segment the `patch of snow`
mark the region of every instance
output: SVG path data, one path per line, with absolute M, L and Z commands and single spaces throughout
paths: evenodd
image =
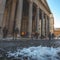
M 35 47 L 23 48 L 22 50 L 20 49 L 16 49 L 18 50 L 13 52 L 9 51 L 7 56 L 10 57 L 21 57 L 23 60 L 23 57 L 29 57 L 29 59 L 27 60 L 31 59 L 29 60 L 60 60 L 60 54 L 59 56 L 60 52 L 60 46 L 59 48 L 47 47 L 37 46 L 39 47 Z

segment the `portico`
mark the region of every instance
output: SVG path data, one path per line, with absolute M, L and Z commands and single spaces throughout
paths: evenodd
M 13 32 L 14 34 L 14 29 L 17 28 L 18 28 L 20 37 L 22 37 L 23 33 L 25 35 L 23 36 L 31 37 L 31 34 L 37 32 L 38 32 L 41 38 L 42 34 L 43 36 L 47 36 L 49 32 L 49 19 L 51 12 L 49 9 L 49 8 L 45 0 L 41 1 L 42 0 L 6 0 L 5 6 L 3 19 L 2 22 L 3 22 L 2 25 L 2 29 L 5 27 L 7 27 L 8 31 L 8 35 L 9 33 L 12 37 Z

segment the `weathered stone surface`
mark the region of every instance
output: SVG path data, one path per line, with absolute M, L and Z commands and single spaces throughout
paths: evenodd
M 0 0 L 0 25 L 2 28 L 2 21 L 4 12 L 6 0 Z

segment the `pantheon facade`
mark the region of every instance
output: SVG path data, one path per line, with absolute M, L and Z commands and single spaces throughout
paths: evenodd
M 19 35 L 22 36 L 22 34 L 26 34 L 24 35 L 28 34 L 28 37 L 31 37 L 31 34 L 34 33 L 38 32 L 40 36 L 44 35 L 42 36 L 48 36 L 48 35 L 50 28 L 49 29 L 50 25 L 50 22 L 49 24 L 50 18 L 50 16 L 51 12 L 46 0 L 0 0 L 0 23 L 1 31 L 5 26 L 8 30 L 8 35 L 11 35 L 12 36 L 14 32 L 14 29 L 17 28 L 18 28 L 19 32 Z

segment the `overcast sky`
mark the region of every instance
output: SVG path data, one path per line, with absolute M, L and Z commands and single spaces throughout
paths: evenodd
M 55 22 L 54 27 L 56 28 L 60 28 L 60 0 L 47 0 L 49 6 L 51 11 L 52 11 L 52 12 L 54 16 L 54 22 L 55 20 L 54 24 Z

